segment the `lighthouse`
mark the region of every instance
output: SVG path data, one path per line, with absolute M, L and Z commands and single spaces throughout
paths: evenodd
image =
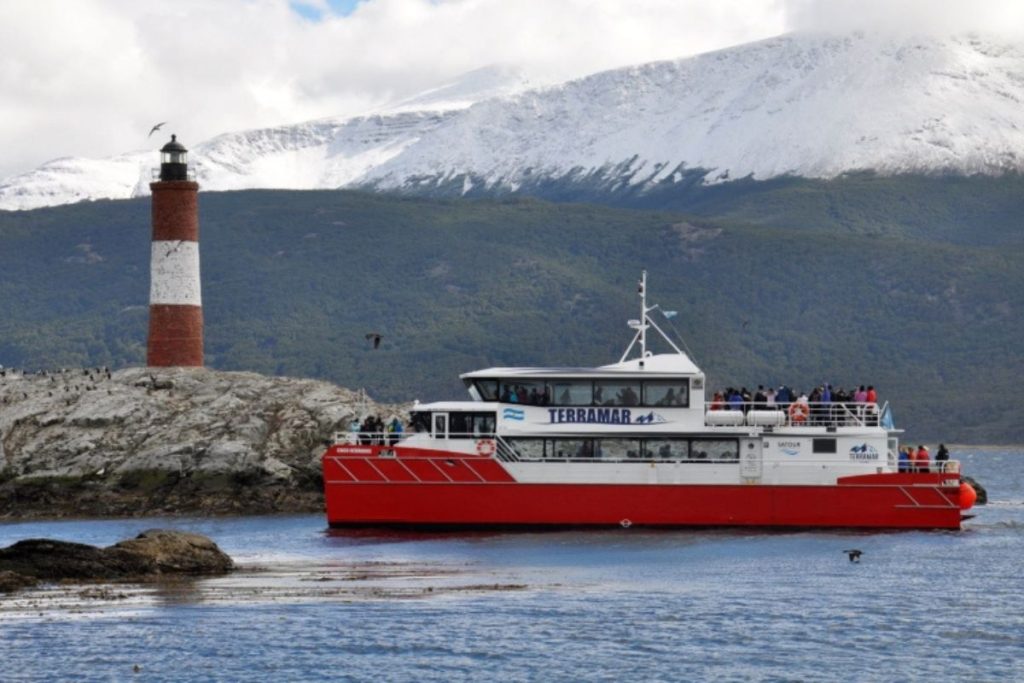
M 203 322 L 199 265 L 198 184 L 189 179 L 186 148 L 172 134 L 171 139 L 161 150 L 159 180 L 150 183 L 152 194 L 152 225 L 150 311 L 147 351 L 147 366 L 203 366 Z

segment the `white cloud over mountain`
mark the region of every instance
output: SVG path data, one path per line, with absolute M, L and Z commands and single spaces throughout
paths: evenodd
M 408 98 L 482 66 L 507 64 L 538 86 L 621 66 L 682 57 L 800 29 L 845 31 L 851 28 L 913 32 L 1013 31 L 1021 28 L 1024 5 L 1016 0 L 739 0 L 727 2 L 693 0 L 366 0 L 345 17 L 325 12 L 319 22 L 303 18 L 287 0 L 178 0 L 158 3 L 123 0 L 36 0 L 0 4 L 0 146 L 0 179 L 59 156 L 102 157 L 156 146 L 144 137 L 153 123 L 164 120 L 186 140 L 197 141 L 220 133 L 326 117 L 351 116 Z

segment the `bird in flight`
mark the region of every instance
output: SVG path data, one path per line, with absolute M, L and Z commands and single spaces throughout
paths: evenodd
M 153 133 L 161 129 L 167 122 L 160 122 L 152 127 L 147 137 L 151 137 Z
M 859 563 L 861 555 L 863 554 L 863 551 L 856 549 L 850 549 L 842 551 L 847 554 L 848 554 L 850 562 L 855 563 Z
M 372 341 L 373 349 L 378 349 L 380 345 L 382 337 L 381 333 L 375 333 L 371 332 L 366 334 L 365 337 L 368 341 Z

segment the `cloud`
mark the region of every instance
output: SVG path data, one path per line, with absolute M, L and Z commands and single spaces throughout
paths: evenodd
M 1024 2 L 945 0 L 635 0 L 243 0 L 148 2 L 125 0 L 34 0 L 0 3 L 0 177 L 24 171 L 58 156 L 106 156 L 163 143 L 145 138 L 153 122 L 170 120 L 163 133 L 176 132 L 187 145 L 224 132 L 331 116 L 356 115 L 435 87 L 473 69 L 495 64 L 517 67 L 538 85 L 630 64 L 681 57 L 775 35 L 793 29 L 842 32 L 857 29 L 921 32 L 1006 31 L 1024 26 Z
M 946 35 L 972 32 L 1016 36 L 1024 35 L 1024 2 L 1018 0 L 786 0 L 786 24 L 789 29 L 841 33 L 857 30 L 886 33 L 927 35 L 934 34 Z
M 106 156 L 154 145 L 145 136 L 153 122 L 170 120 L 165 132 L 177 132 L 184 142 L 193 143 L 222 132 L 337 115 L 355 115 L 392 100 L 403 99 L 487 64 L 520 66 L 532 80 L 543 83 L 633 63 L 683 56 L 777 34 L 783 29 L 781 5 L 753 0 L 725 3 L 690 0 L 648 0 L 625 3 L 618 0 L 434 0 L 304 0 L 296 5 L 286 0 L 178 0 L 158 3 L 123 0 L 37 0 L 0 3 L 0 132 L 0 179 L 60 156 Z

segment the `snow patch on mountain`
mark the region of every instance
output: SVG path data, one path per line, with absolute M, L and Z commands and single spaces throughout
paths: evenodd
M 709 184 L 745 177 L 763 179 L 787 174 L 824 179 L 860 169 L 884 173 L 998 173 L 1023 170 L 1024 155 L 1024 46 L 982 36 L 893 38 L 858 33 L 844 36 L 793 34 L 689 58 L 608 71 L 558 85 L 528 89 L 529 80 L 516 70 L 498 67 L 481 70 L 370 115 L 225 134 L 193 146 L 190 159 L 205 190 L 264 188 L 315 189 L 357 187 L 418 192 L 443 187 L 454 193 L 487 190 L 514 191 L 541 182 L 600 182 L 606 187 L 644 188 L 677 181 L 697 169 Z M 96 198 L 122 198 L 146 194 L 157 155 L 141 151 L 106 160 L 62 159 L 0 183 L 0 209 L 24 209 Z

